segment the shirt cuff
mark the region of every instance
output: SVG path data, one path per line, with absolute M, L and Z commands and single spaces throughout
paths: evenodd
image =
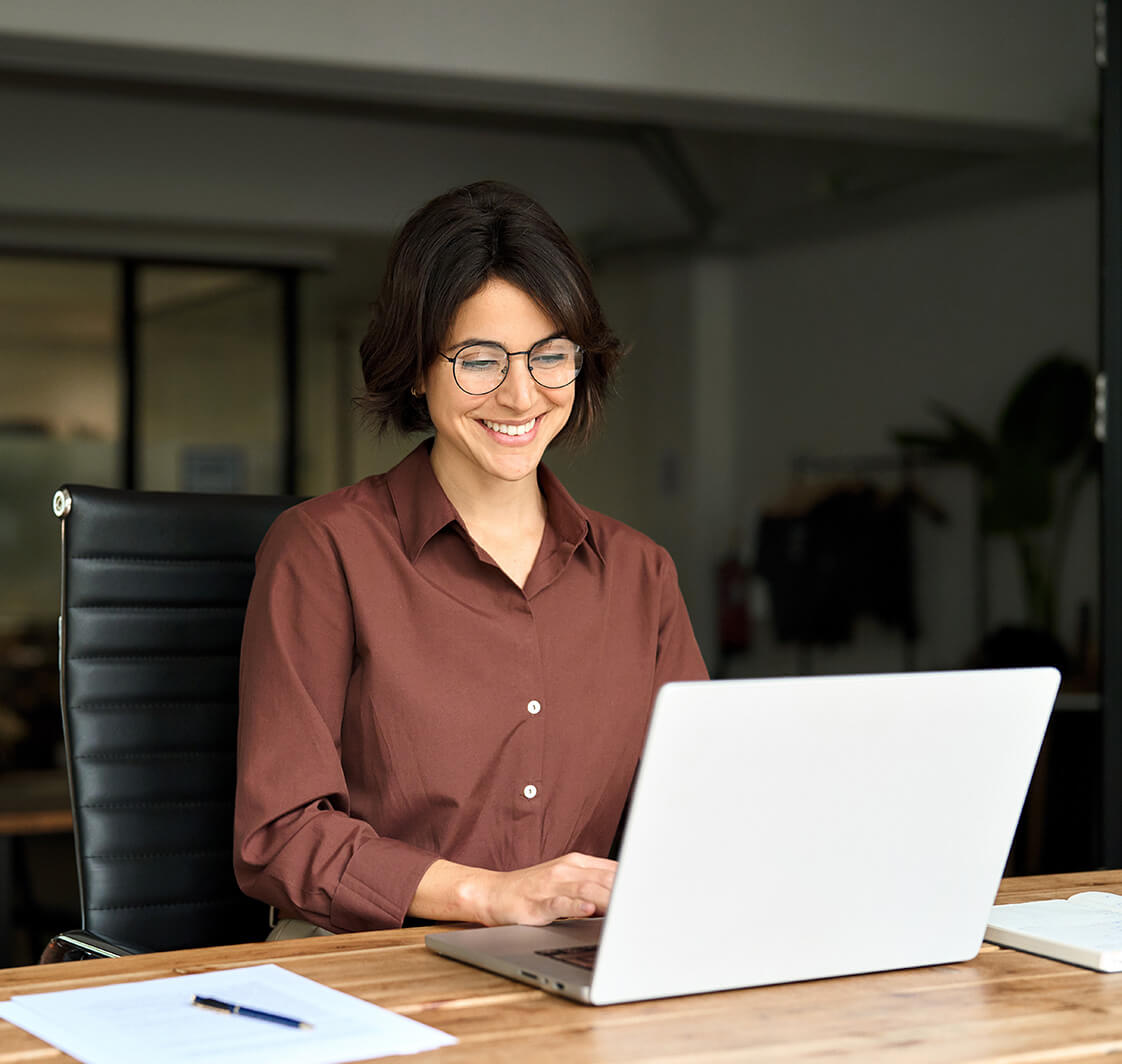
M 402 925 L 421 879 L 430 866 L 438 859 L 437 855 L 394 839 L 379 838 L 363 843 L 350 859 L 333 897 L 330 915 L 331 930 L 343 932 L 398 928 Z

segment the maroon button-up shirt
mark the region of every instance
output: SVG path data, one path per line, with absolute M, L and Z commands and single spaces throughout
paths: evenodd
M 295 507 L 278 518 L 259 550 L 242 645 L 235 864 L 238 880 L 246 893 L 336 932 L 400 926 L 423 873 L 437 857 L 498 871 L 526 867 L 574 850 L 607 856 L 632 782 L 655 692 L 666 681 L 706 677 L 669 554 L 634 529 L 577 505 L 547 468 L 538 471 L 549 514 L 543 541 L 524 588 L 518 588 L 470 538 L 432 471 L 425 443 L 393 469 Z

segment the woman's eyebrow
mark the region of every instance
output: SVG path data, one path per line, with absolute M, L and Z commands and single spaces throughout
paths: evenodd
M 494 346 L 507 351 L 505 345 L 497 340 L 479 337 L 469 337 L 449 344 L 450 349 L 458 349 L 473 345 L 483 345 Z M 562 330 L 558 330 L 535 341 L 530 348 L 553 339 L 566 338 L 566 333 Z
M 495 340 L 477 337 L 470 337 L 454 342 L 449 346 L 456 348 L 477 344 L 504 347 L 501 343 Z

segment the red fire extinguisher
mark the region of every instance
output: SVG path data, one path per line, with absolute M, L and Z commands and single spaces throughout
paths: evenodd
M 747 651 L 751 647 L 752 633 L 750 598 L 751 569 L 737 554 L 729 554 L 719 562 L 717 570 L 718 596 L 718 632 L 722 656 L 726 656 Z

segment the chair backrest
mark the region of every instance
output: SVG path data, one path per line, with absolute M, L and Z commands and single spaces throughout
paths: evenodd
M 84 929 L 146 952 L 254 940 L 266 933 L 266 908 L 240 893 L 232 872 L 232 830 L 240 638 L 258 544 L 277 514 L 300 500 L 294 497 L 137 492 L 71 485 L 56 492 L 54 508 L 62 523 L 62 584 L 60 630 L 60 686 Z

